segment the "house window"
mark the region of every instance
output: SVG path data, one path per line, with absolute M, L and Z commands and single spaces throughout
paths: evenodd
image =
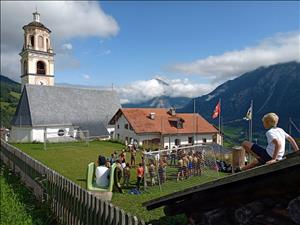
M 188 137 L 188 143 L 190 144 L 194 144 L 194 138 L 192 137 Z
M 133 128 L 130 124 L 129 126 L 129 129 L 132 130 L 133 130 Z
M 120 139 L 120 134 L 118 132 L 117 137 L 117 139 Z
M 37 74 L 41 74 L 44 75 L 46 74 L 46 67 L 44 62 L 40 61 L 38 61 L 37 64 Z
M 129 125 L 127 124 L 125 124 L 124 127 L 125 129 L 129 129 Z
M 216 143 L 217 143 L 217 134 L 214 134 L 212 140 L 213 138 L 213 142 Z
M 207 142 L 207 139 L 206 138 L 202 138 L 202 142 L 205 143 Z
M 180 139 L 175 139 L 175 145 L 178 146 L 179 146 L 181 142 Z
M 117 129 L 121 128 L 120 127 L 119 123 L 117 126 Z

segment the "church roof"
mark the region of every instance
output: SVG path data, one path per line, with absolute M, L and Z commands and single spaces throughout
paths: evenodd
M 52 86 L 30 85 L 26 84 L 24 87 L 15 115 L 12 121 L 12 125 L 17 126 L 44 126 L 67 125 L 79 126 L 83 130 L 89 130 L 89 136 L 99 136 L 108 134 L 106 127 L 110 119 L 117 111 L 121 107 L 119 97 L 115 91 L 107 90 L 83 89 L 79 88 Z
M 34 22 L 31 22 L 23 27 L 23 29 L 26 29 L 28 27 L 36 27 L 41 28 L 47 30 L 50 34 L 51 32 L 51 30 L 49 29 L 41 23 L 36 21 L 32 21 Z

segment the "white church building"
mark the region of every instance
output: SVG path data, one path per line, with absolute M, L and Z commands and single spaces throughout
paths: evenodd
M 63 138 L 74 138 L 81 131 L 86 131 L 89 137 L 108 137 L 113 134 L 114 129 L 108 125 L 109 121 L 121 106 L 119 98 L 115 90 L 107 90 L 89 89 L 69 87 L 54 86 L 55 81 L 54 70 L 54 53 L 52 48 L 50 35 L 51 31 L 40 22 L 40 14 L 36 11 L 33 15 L 33 21 L 23 27 L 24 31 L 24 44 L 20 54 L 21 58 L 21 86 L 22 90 L 21 97 L 11 124 L 10 141 L 13 142 L 34 142 L 32 141 L 44 142 L 45 138 Z

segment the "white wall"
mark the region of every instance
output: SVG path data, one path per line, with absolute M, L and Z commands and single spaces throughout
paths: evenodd
M 31 142 L 32 138 L 32 128 L 30 127 L 20 127 L 12 126 L 12 128 L 10 132 L 10 136 L 9 141 L 12 142 Z
M 128 124 L 129 127 L 129 124 L 126 118 L 125 118 L 123 114 L 117 121 L 115 125 L 115 134 L 114 138 L 117 139 L 124 141 L 125 141 L 126 137 L 128 137 L 128 141 L 131 138 L 135 140 L 138 140 L 138 137 L 135 132 L 128 127 L 128 129 L 125 129 L 125 124 Z M 130 142 L 130 141 L 127 142 L 131 143 Z M 119 124 L 119 129 L 118 127 Z
M 47 127 L 46 130 L 47 139 L 63 137 L 76 137 L 77 133 L 77 129 L 76 129 L 72 126 L 59 126 L 55 127 Z M 42 142 L 44 142 L 44 132 L 45 132 L 44 128 L 35 128 L 33 133 L 37 135 L 33 135 L 33 139 Z M 65 132 L 63 136 L 59 136 L 57 132 L 61 129 L 65 131 Z
M 106 127 L 107 130 L 109 134 L 110 138 L 110 139 L 115 138 L 115 127 L 110 125 Z
M 32 129 L 32 141 L 44 142 L 44 128 L 34 128 L 36 129 Z
M 168 146 L 168 148 L 173 148 L 174 145 L 175 147 L 175 140 L 178 139 L 180 140 L 180 145 L 186 145 L 191 144 L 188 142 L 189 138 L 190 137 L 194 137 L 194 134 L 173 134 L 175 135 L 170 135 L 164 136 L 163 140 L 164 142 L 163 146 L 165 147 Z M 194 144 L 198 144 L 203 143 L 203 139 L 206 139 L 206 143 L 210 143 L 213 141 L 212 136 L 212 134 L 196 134 L 195 136 L 195 140 Z
M 140 134 L 142 135 L 137 135 L 137 138 L 136 138 L 138 142 L 139 145 L 142 145 L 143 143 L 143 141 L 149 140 L 149 141 L 153 139 L 161 139 L 161 135 L 157 134 Z
M 43 127 L 12 127 L 12 129 L 10 133 L 10 137 L 9 141 L 14 142 L 31 142 L 35 141 L 40 142 L 44 142 L 44 136 L 45 128 Z M 48 127 L 46 128 L 47 138 L 53 138 L 60 137 L 58 134 L 58 130 L 63 129 L 65 130 L 65 134 L 64 137 L 70 137 L 72 134 L 75 138 L 77 134 L 77 129 L 75 129 L 71 126 L 61 126 L 59 127 Z

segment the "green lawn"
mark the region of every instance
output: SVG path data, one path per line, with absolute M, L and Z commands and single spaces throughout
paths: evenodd
M 47 150 L 43 150 L 43 144 L 15 144 L 15 146 L 42 162 L 66 177 L 72 180 L 76 183 L 85 188 L 86 186 L 86 169 L 89 162 L 96 162 L 99 154 L 103 155 L 107 157 L 116 150 L 120 152 L 125 146 L 117 143 L 98 141 L 92 141 L 88 146 L 83 143 L 73 144 L 55 144 L 47 145 Z M 176 182 L 176 180 L 169 181 L 162 186 L 162 190 L 160 190 L 158 186 L 149 187 L 148 190 L 140 195 L 133 195 L 129 193 L 130 188 L 135 187 L 136 177 L 136 168 L 131 168 L 131 180 L 129 189 L 124 189 L 125 194 L 114 193 L 112 203 L 146 221 L 152 221 L 155 225 L 155 220 L 164 216 L 163 207 L 149 212 L 145 208 L 141 206 L 143 202 L 166 195 L 167 194 L 200 184 L 211 180 L 215 177 L 219 175 L 215 172 L 201 176 L 193 177 L 187 180 Z M 172 224 L 172 220 L 181 220 L 180 224 L 186 224 L 180 215 L 179 218 L 163 218 L 156 224 Z M 137 157 L 137 163 L 141 162 L 141 153 L 139 151 Z M 130 163 L 130 154 L 126 153 L 126 161 Z M 169 167 L 168 170 L 175 169 Z

